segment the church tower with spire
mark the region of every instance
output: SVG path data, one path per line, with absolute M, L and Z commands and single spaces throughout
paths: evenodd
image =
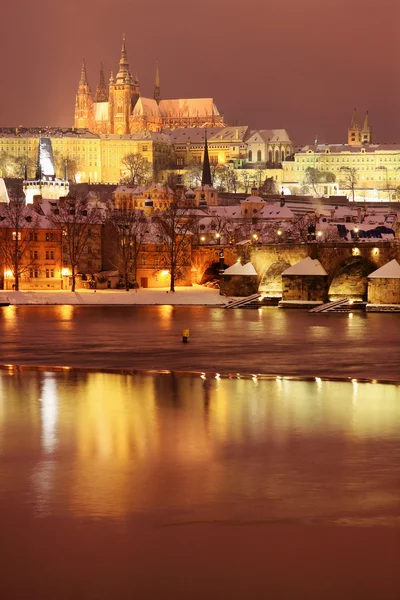
M 86 70 L 85 61 L 83 60 L 80 79 L 76 96 L 75 113 L 74 126 L 77 128 L 86 128 L 92 131 L 93 127 L 93 101 L 91 91 L 88 82 Z
M 109 116 L 111 133 L 122 135 L 130 133 L 129 122 L 130 116 L 139 96 L 139 83 L 137 78 L 134 80 L 129 70 L 125 40 L 125 35 L 123 39 L 119 69 L 115 79 L 110 80 L 109 99 L 110 97 L 110 112 Z
M 372 133 L 369 120 L 369 115 L 367 110 L 366 115 L 364 121 L 363 127 L 361 132 L 362 144 L 368 144 L 372 143 Z
M 358 121 L 357 112 L 355 108 L 354 110 L 352 118 L 348 132 L 348 145 L 354 146 L 361 144 L 361 129 Z
M 157 60 L 156 67 L 155 81 L 154 90 L 154 100 L 156 100 L 157 104 L 159 104 L 161 99 L 160 81 L 158 61 Z

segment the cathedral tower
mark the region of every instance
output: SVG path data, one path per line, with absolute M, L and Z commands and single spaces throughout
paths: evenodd
M 76 128 L 86 128 L 92 131 L 93 127 L 93 101 L 91 91 L 88 83 L 85 62 L 83 61 L 76 99 L 75 110 L 75 117 L 74 124 Z
M 109 114 L 111 129 L 111 133 L 115 133 L 121 135 L 126 134 L 130 132 L 129 125 L 129 120 L 130 116 L 139 96 L 139 83 L 136 77 L 135 82 L 129 70 L 129 66 L 124 35 L 122 46 L 119 70 L 115 78 L 110 81 L 110 114 Z

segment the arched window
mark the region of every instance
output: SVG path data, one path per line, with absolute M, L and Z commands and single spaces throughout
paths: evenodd
M 248 153 L 248 158 L 249 162 L 252 162 L 252 152 L 250 149 Z
M 275 162 L 278 163 L 279 161 L 279 150 L 276 149 L 275 152 Z
M 269 155 L 269 162 L 272 163 L 273 161 L 273 154 L 272 150 L 269 150 L 268 157 Z
M 260 162 L 261 162 L 262 158 L 261 157 L 261 150 L 258 150 L 257 153 L 257 161 Z
M 281 160 L 284 161 L 285 159 L 285 152 L 283 149 L 281 152 Z

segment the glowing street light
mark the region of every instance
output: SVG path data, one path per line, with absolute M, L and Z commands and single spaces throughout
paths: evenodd
M 216 236 L 217 242 L 219 245 L 220 243 L 220 233 L 216 233 L 215 238 Z
M 277 232 L 278 238 L 279 243 L 281 241 L 282 231 L 279 229 Z

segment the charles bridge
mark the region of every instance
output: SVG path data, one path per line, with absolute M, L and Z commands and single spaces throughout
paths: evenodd
M 365 297 L 367 288 L 367 276 L 374 271 L 393 259 L 400 261 L 400 240 L 392 241 L 376 240 L 372 241 L 362 241 L 344 242 L 338 241 L 322 243 L 316 242 L 290 244 L 244 245 L 229 246 L 219 245 L 207 245 L 194 247 L 192 251 L 192 267 L 197 270 L 197 282 L 217 274 L 220 267 L 226 268 L 232 265 L 240 259 L 242 263 L 251 261 L 257 272 L 259 283 L 259 290 L 264 292 L 268 295 L 281 295 L 282 289 L 282 272 L 309 256 L 313 259 L 318 259 L 328 274 L 329 294 L 331 298 L 348 295 Z

